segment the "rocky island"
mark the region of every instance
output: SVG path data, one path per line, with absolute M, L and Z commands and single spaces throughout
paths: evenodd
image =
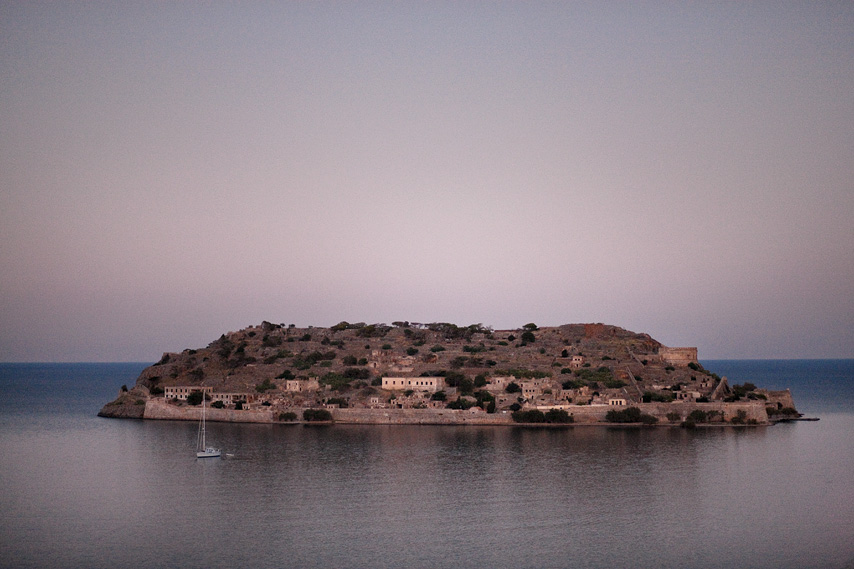
M 667 347 L 647 335 L 604 324 L 572 324 L 542 328 L 531 322 L 516 330 L 497 330 L 478 324 L 463 327 L 448 323 L 395 322 L 390 325 L 343 322 L 328 328 L 265 323 L 225 334 L 205 347 L 164 354 L 160 361 L 142 371 L 133 388 L 122 387 L 117 399 L 105 405 L 98 415 L 106 417 L 182 420 L 199 420 L 204 397 L 209 421 L 276 423 L 326 422 L 360 424 L 641 424 L 692 427 L 698 425 L 764 425 L 800 417 L 789 391 L 769 391 L 748 383 L 733 386 L 697 361 L 697 347 Z

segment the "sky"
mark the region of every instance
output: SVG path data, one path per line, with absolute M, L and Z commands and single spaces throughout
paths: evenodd
M 854 2 L 8 2 L 0 2 L 0 361 L 156 361 L 162 353 L 204 346 L 225 333 L 266 321 L 307 326 L 397 321 L 481 323 L 498 329 L 599 321 L 646 333 L 669 346 L 698 346 L 700 358 L 852 358 L 854 350 Z

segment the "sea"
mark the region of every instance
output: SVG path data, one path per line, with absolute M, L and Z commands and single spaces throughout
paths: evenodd
M 0 364 L 0 567 L 17 568 L 568 568 L 854 568 L 854 360 L 703 360 L 703 366 L 735 383 L 752 382 L 761 387 L 791 389 L 799 411 L 820 421 L 733 428 L 627 428 L 579 426 L 560 428 L 449 426 L 317 426 L 208 423 L 208 440 L 228 454 L 219 459 L 195 459 L 196 423 L 98 418 L 96 413 L 124 384 L 130 386 L 147 363 L 83 364 Z

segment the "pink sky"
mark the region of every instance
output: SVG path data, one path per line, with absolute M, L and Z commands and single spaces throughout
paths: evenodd
M 339 322 L 444 321 L 507 328 L 601 321 L 644 332 L 669 345 L 697 345 L 704 358 L 854 357 L 854 6 L 850 2 L 662 3 L 365 3 L 0 3 L 0 361 L 154 361 L 164 352 L 205 345 L 223 333 L 263 321 L 326 326 Z

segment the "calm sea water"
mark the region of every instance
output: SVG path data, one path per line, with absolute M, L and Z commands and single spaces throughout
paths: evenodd
M 800 410 L 822 421 L 737 429 L 629 429 L 578 427 L 556 430 L 523 428 L 300 426 L 209 424 L 209 437 L 234 458 L 197 461 L 194 456 L 196 424 L 103 419 L 95 416 L 102 404 L 115 396 L 121 384 L 131 384 L 146 364 L 0 364 L 0 566 L 52 568 L 98 567 L 491 568 L 655 567 L 668 568 L 853 568 L 854 556 L 854 360 L 805 361 L 708 361 L 703 365 L 734 382 L 792 389 Z

